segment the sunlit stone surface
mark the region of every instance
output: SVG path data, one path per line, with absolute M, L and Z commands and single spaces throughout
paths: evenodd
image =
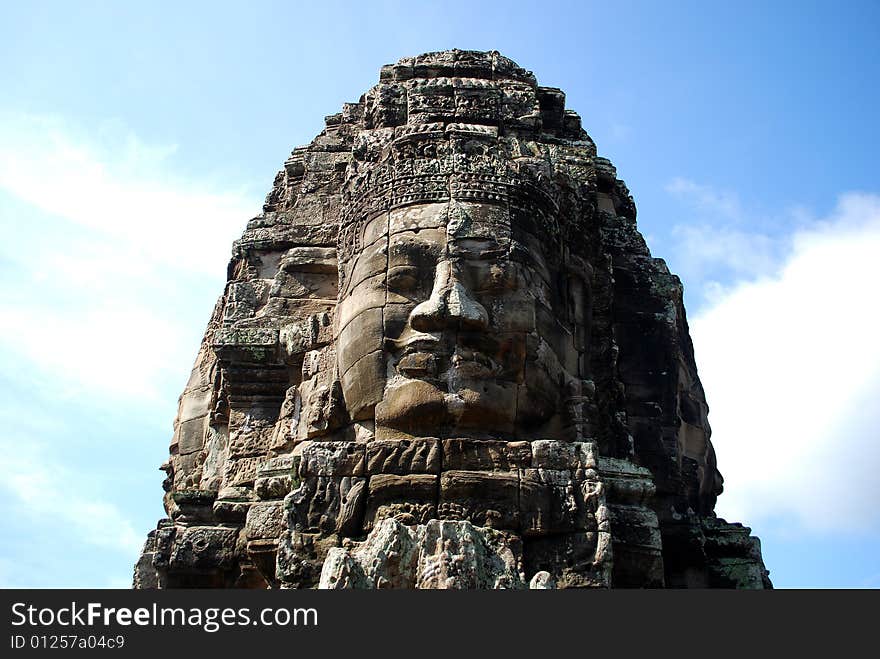
M 707 407 L 694 362 L 678 278 L 650 254 L 636 227 L 634 202 L 612 165 L 601 157 L 560 90 L 538 86 L 532 74 L 496 52 L 447 51 L 408 58 L 382 69 L 379 85 L 326 121 L 326 129 L 307 147 L 295 149 L 277 176 L 263 210 L 234 245 L 226 289 L 218 302 L 180 405 L 166 470 L 165 518 L 150 535 L 135 570 L 134 587 L 374 588 L 769 587 L 758 544 L 746 528 L 717 519 L 712 512 L 722 484 L 709 438 Z

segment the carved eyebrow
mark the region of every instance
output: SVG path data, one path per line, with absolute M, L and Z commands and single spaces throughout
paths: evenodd
M 415 250 L 422 252 L 426 251 L 434 244 L 433 241 L 424 239 L 417 236 L 409 236 L 404 239 L 392 239 L 389 246 L 391 250 L 397 253 L 403 253 Z
M 507 248 L 499 244 L 493 239 L 480 239 L 469 238 L 465 239 L 457 239 L 448 242 L 447 251 L 452 256 L 460 256 L 479 259 L 491 259 L 506 258 L 509 252 Z

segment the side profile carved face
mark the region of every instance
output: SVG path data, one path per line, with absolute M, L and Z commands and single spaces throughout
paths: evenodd
M 576 315 L 560 251 L 557 255 L 517 221 L 505 205 L 455 202 L 427 203 L 396 209 L 373 218 L 363 229 L 361 250 L 343 267 L 343 286 L 337 311 L 337 353 L 343 393 L 352 418 L 375 418 L 377 427 L 406 435 L 431 436 L 465 433 L 471 437 L 514 437 L 514 432 L 553 437 L 565 427 L 564 402 L 578 388 L 580 370 Z

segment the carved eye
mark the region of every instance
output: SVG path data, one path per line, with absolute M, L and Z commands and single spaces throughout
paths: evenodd
M 506 289 L 512 289 L 516 288 L 517 277 L 515 269 L 509 266 L 497 265 L 490 268 L 490 277 L 494 286 Z
M 490 265 L 483 270 L 480 285 L 480 290 L 491 292 L 499 292 L 515 289 L 517 281 L 515 269 L 508 265 L 495 263 Z
M 414 289 L 418 287 L 420 282 L 420 273 L 418 268 L 411 266 L 394 266 L 388 270 L 388 288 L 398 291 L 406 291 Z

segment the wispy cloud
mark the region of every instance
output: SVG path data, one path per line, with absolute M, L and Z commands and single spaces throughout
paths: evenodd
M 257 210 L 256 200 L 242 188 L 222 189 L 202 181 L 170 174 L 175 145 L 148 145 L 131 133 L 111 124 L 90 132 L 88 138 L 58 117 L 3 113 L 0 117 L 0 187 L 34 207 L 77 226 L 90 229 L 112 241 L 115 249 L 121 248 L 155 264 L 162 264 L 175 270 L 214 275 L 219 254 L 228 257 L 230 234 L 241 230 L 244 221 Z
M 129 473 L 135 483 L 155 482 L 156 463 L 130 464 L 131 456 L 153 454 L 129 443 L 146 434 L 125 426 L 126 409 L 133 423 L 162 411 L 161 425 L 170 428 L 172 409 L 192 362 L 215 297 L 221 292 L 231 242 L 258 208 L 258 196 L 208 180 L 174 173 L 177 155 L 174 146 L 147 144 L 116 124 L 82 131 L 53 116 L 0 115 L 0 227 L 7 239 L 0 246 L 0 379 L 6 390 L 0 416 L 7 424 L 0 444 L 5 473 L 0 488 L 12 505 L 17 524 L 16 551 L 39 553 L 33 545 L 46 528 L 54 528 L 73 545 L 64 550 L 82 566 L 113 557 L 124 570 L 99 575 L 103 583 L 124 584 L 145 536 L 146 524 L 152 524 L 160 491 L 144 492 L 143 506 L 135 509 L 119 502 L 120 475 Z M 57 571 L 56 584 L 85 585 L 55 564 L 40 569 Z M 0 557 L 0 571 L 27 558 L 4 553 Z M 156 446 L 167 446 L 167 437 L 156 436 Z M 91 421 L 112 418 L 114 427 Z M 76 437 L 77 448 L 61 444 Z
M 675 267 L 682 277 L 702 284 L 704 296 L 709 299 L 715 298 L 724 287 L 720 281 L 734 281 L 775 274 L 788 245 L 785 239 L 726 226 L 715 226 L 708 224 L 680 225 L 673 227 L 671 234 L 675 251 Z
M 608 137 L 610 141 L 617 143 L 626 142 L 630 140 L 633 134 L 633 129 L 631 125 L 617 121 L 613 121 L 610 126 Z
M 688 203 L 701 213 L 712 216 L 717 220 L 739 221 L 743 214 L 742 207 L 737 195 L 729 191 L 720 190 L 708 185 L 700 184 L 690 179 L 682 177 L 674 177 L 666 186 L 666 191 L 672 195 Z
M 775 276 L 793 249 L 792 236 L 793 227 L 815 226 L 816 221 L 802 209 L 788 209 L 775 217 L 765 215 L 759 210 L 746 208 L 736 193 L 696 182 L 686 178 L 676 177 L 667 184 L 666 191 L 682 205 L 683 214 L 671 229 L 671 253 L 666 255 L 672 267 L 689 284 L 689 297 L 699 305 L 716 301 L 734 285 L 760 277 Z
M 876 255 L 880 252 L 880 197 L 864 194 L 842 195 L 834 213 L 789 237 L 790 248 L 776 268 L 758 267 L 759 277 L 729 287 L 690 321 L 700 373 L 709 399 L 711 422 L 721 470 L 726 476 L 726 490 L 719 500 L 719 513 L 755 524 L 771 520 L 813 530 L 875 531 L 880 523 L 876 474 L 880 469 L 880 346 L 877 340 L 880 312 L 877 297 Z
M 880 573 L 875 573 L 864 579 L 858 585 L 863 588 L 880 588 Z
M 230 244 L 257 207 L 257 199 L 240 191 L 230 192 L 200 181 L 170 175 L 175 148 L 150 146 L 122 130 L 97 131 L 87 140 L 58 118 L 8 114 L 0 122 L 0 223 L 5 235 L 17 237 L 0 248 L 2 289 L 0 296 L 0 346 L 24 355 L 56 385 L 100 390 L 107 396 L 156 396 L 166 374 L 194 357 L 192 308 L 207 310 L 221 287 Z M 136 378 L 120 373 L 123 363 L 136 368 Z
M 1 487 L 18 502 L 16 509 L 22 515 L 49 525 L 62 525 L 68 532 L 72 531 L 85 544 L 117 550 L 135 556 L 145 540 L 134 528 L 127 516 L 108 500 L 91 498 L 71 490 L 70 485 L 82 479 L 82 475 L 72 474 L 71 470 L 53 462 L 45 457 L 52 452 L 44 447 L 39 452 L 31 448 L 24 450 L 20 443 L 11 447 L 5 440 L 1 445 L 5 456 L 5 472 Z

